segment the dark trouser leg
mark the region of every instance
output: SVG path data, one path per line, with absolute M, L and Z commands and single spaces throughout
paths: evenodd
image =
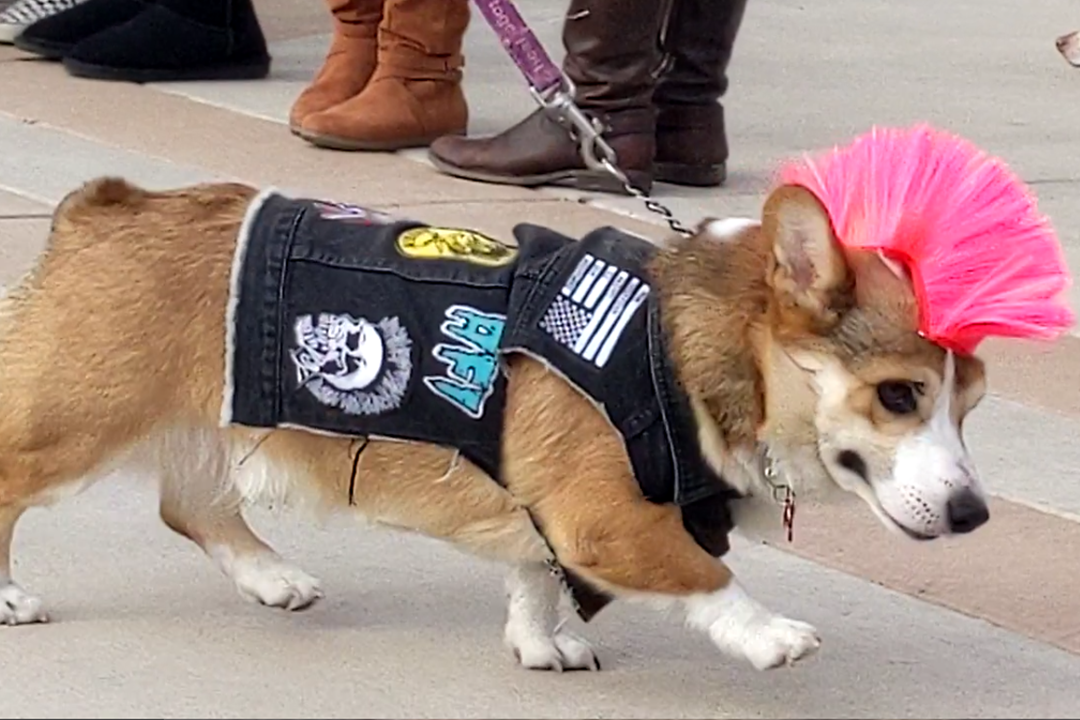
M 655 98 L 658 111 L 656 141 L 656 180 L 680 184 L 706 186 L 720 185 L 724 182 L 729 151 L 725 130 L 723 106 L 719 102 L 728 89 L 727 70 L 746 7 L 746 0 L 676 0 L 665 39 L 665 46 L 673 62 L 657 87 Z

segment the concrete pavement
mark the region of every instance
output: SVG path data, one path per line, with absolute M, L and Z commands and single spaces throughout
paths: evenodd
M 256 525 L 283 553 L 323 580 L 327 598 L 309 612 L 293 615 L 244 604 L 206 559 L 158 522 L 152 490 L 122 476 L 52 510 L 32 513 L 16 537 L 16 577 L 44 598 L 54 624 L 0 630 L 0 714 L 6 717 L 1029 717 L 1080 717 L 1080 337 L 1048 348 L 988 342 L 991 394 L 967 426 L 968 439 L 995 498 L 993 522 L 970 538 L 914 547 L 887 535 L 859 509 L 800 510 L 795 545 L 776 548 L 738 543 L 732 564 L 754 594 L 781 612 L 816 624 L 825 638 L 821 655 L 789 672 L 759 674 L 725 660 L 702 638 L 644 608 L 616 606 L 582 629 L 599 649 L 604 672 L 558 676 L 520 671 L 501 646 L 502 590 L 499 570 L 424 539 L 359 528 L 343 519 L 318 528 L 303 519 L 255 513 Z M 1037 189 L 1042 206 L 1058 227 L 1073 268 L 1080 268 L 1080 138 L 1071 109 L 1080 77 L 1054 50 L 1053 38 L 1080 25 L 1075 4 L 914 0 L 891 4 L 849 0 L 820 4 L 753 0 L 736 53 L 728 104 L 734 153 L 731 186 L 716 192 L 658 186 L 656 194 L 689 223 L 707 215 L 755 214 L 772 166 L 788 154 L 840 142 L 873 124 L 928 119 L 963 133 L 1005 157 Z M 0 48 L 0 286 L 16 277 L 43 244 L 51 204 L 90 176 L 117 172 L 151 188 L 224 177 L 331 196 L 506 235 L 518 221 L 545 222 L 575 233 L 611 221 L 656 238 L 665 232 L 632 199 L 474 184 L 439 176 L 418 153 L 353 155 L 313 150 L 289 135 L 283 124 L 289 104 L 323 58 L 327 25 L 321 6 L 300 0 L 259 3 L 275 57 L 273 77 L 263 82 L 136 87 L 77 81 L 52 65 Z M 533 109 L 514 69 L 478 16 L 469 30 L 467 84 L 475 133 L 500 130 Z M 562 3 L 523 0 L 520 8 L 556 57 Z

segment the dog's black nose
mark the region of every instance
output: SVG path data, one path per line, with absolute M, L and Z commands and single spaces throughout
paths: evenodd
M 989 511 L 985 502 L 971 490 L 965 489 L 955 494 L 947 503 L 948 519 L 952 533 L 968 533 L 978 528 L 989 520 Z

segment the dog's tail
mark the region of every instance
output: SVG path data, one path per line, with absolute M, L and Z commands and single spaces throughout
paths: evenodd
M 148 197 L 148 192 L 122 178 L 111 176 L 102 176 L 91 180 L 66 195 L 57 205 L 52 214 L 49 242 L 50 246 L 59 229 L 69 230 L 90 212 L 108 206 L 131 207 L 141 203 Z M 6 333 L 14 307 L 26 296 L 39 268 L 35 265 L 27 270 L 20 280 L 8 286 L 0 287 L 0 338 Z
M 76 216 L 83 210 L 114 206 L 132 206 L 140 203 L 148 196 L 146 191 L 122 178 L 113 176 L 103 176 L 91 180 L 66 195 L 56 207 L 53 220 L 54 229 L 57 223 Z

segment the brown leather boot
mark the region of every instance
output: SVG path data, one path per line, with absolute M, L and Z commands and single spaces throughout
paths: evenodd
M 437 137 L 448 134 L 463 134 L 467 128 L 468 110 L 462 87 L 462 42 L 470 17 L 468 0 L 386 0 L 378 33 L 378 63 L 374 74 L 359 94 L 329 109 L 309 115 L 302 122 L 299 134 L 316 145 L 333 149 L 386 151 L 427 145 Z
M 656 0 L 572 0 L 564 23 L 563 42 L 567 52 L 563 68 L 576 87 L 576 99 L 580 107 L 605 125 L 604 136 L 616 152 L 618 164 L 638 187 L 647 192 L 651 189 L 655 113 L 650 100 L 662 59 L 658 40 L 669 3 Z M 487 182 L 528 186 L 561 185 L 587 190 L 623 192 L 622 186 L 604 171 L 587 169 L 567 128 L 541 109 L 500 135 L 480 139 L 441 138 L 432 144 L 429 155 L 434 165 L 446 174 Z
M 724 107 L 718 102 L 728 89 L 727 70 L 746 6 L 746 0 L 676 0 L 663 42 L 672 61 L 658 85 L 654 97 L 658 111 L 656 137 L 655 173 L 658 181 L 695 186 L 718 186 L 725 182 L 729 151 L 724 122 Z
M 365 87 L 376 68 L 377 48 L 377 30 L 382 17 L 383 0 L 326 0 L 333 19 L 334 32 L 326 59 L 312 82 L 295 100 L 289 115 L 289 127 L 294 133 L 298 131 L 304 118 L 310 114 L 328 109 L 356 95 Z

